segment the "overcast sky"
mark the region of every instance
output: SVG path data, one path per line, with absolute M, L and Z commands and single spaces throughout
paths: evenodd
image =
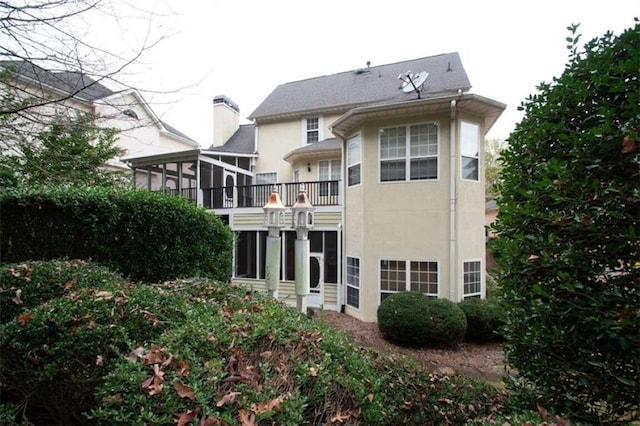
M 240 106 L 242 123 L 275 87 L 283 83 L 365 67 L 368 60 L 374 66 L 455 51 L 459 53 L 472 85 L 472 92 L 507 104 L 507 109 L 486 137 L 506 139 L 522 116 L 516 108 L 539 84 L 561 74 L 567 59 L 566 37 L 570 35 L 566 27 L 573 23 L 580 23 L 581 44 L 610 30 L 617 34 L 635 24 L 633 18 L 640 15 L 640 3 L 636 0 L 611 0 L 605 1 L 571 0 L 501 1 L 494 0 L 416 1 L 324 0 L 320 1 L 184 0 L 167 0 L 163 2 L 140 0 L 135 3 L 137 7 L 154 9 L 165 17 L 155 17 L 150 26 L 140 21 L 136 30 L 121 23 L 123 37 L 140 37 L 141 27 L 152 34 L 170 34 L 149 52 L 126 78 L 143 91 L 143 96 L 162 119 L 207 147 L 212 143 L 212 100 L 215 95 L 224 94 Z M 172 93 L 152 93 L 178 90 Z

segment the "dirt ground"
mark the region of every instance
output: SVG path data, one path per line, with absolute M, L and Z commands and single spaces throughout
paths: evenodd
M 501 343 L 473 344 L 464 343 L 454 349 L 423 349 L 399 347 L 384 340 L 375 323 L 366 323 L 348 315 L 332 311 L 314 311 L 314 319 L 325 322 L 329 325 L 338 330 L 344 331 L 353 337 L 355 343 L 364 347 L 369 347 L 382 352 L 392 352 L 408 356 L 414 359 L 425 368 L 446 375 L 462 374 L 497 384 L 501 383 L 506 374 L 503 364 L 503 356 Z

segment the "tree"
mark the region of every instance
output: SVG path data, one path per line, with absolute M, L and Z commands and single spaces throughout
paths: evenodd
M 97 127 L 94 123 L 94 118 L 89 114 L 79 114 L 72 117 L 60 115 L 44 130 L 34 138 L 22 138 L 14 146 L 14 155 L 0 156 L 0 186 L 84 185 L 99 186 L 112 186 L 125 183 L 125 179 L 122 174 L 106 167 L 109 160 L 122 153 L 115 145 L 116 130 Z
M 504 148 L 504 141 L 500 139 L 490 139 L 485 140 L 484 149 L 485 185 L 485 199 L 488 201 L 497 197 L 497 190 L 496 190 L 499 179 L 500 169 L 501 171 L 500 156 L 501 152 Z
M 498 201 L 499 213 L 495 228 L 499 235 L 497 245 L 502 272 L 499 277 L 507 319 L 504 349 L 508 360 L 520 373 L 520 379 L 532 385 L 543 406 L 596 423 L 621 420 L 625 415 L 637 416 L 639 412 L 640 376 L 640 249 L 640 141 L 639 100 L 640 29 L 637 23 L 616 37 L 610 32 L 589 42 L 579 51 L 577 25 L 569 27 L 569 59 L 561 76 L 539 86 L 537 93 L 528 97 L 522 105 L 526 115 L 509 137 L 509 145 L 502 155 L 502 170 Z
M 10 0 L 0 2 L 0 143 L 3 151 L 12 150 L 12 144 L 24 136 L 32 137 L 39 133 L 62 113 L 88 112 L 91 108 L 82 105 L 82 100 L 93 100 L 114 93 L 106 87 L 121 91 L 132 88 L 121 77 L 127 69 L 141 59 L 143 55 L 164 38 L 164 34 L 154 34 L 150 23 L 161 16 L 122 0 Z M 109 49 L 105 44 L 118 36 L 124 26 L 128 26 L 126 35 L 139 34 L 125 40 L 123 32 L 121 46 L 127 47 Z M 98 26 L 104 27 L 111 23 L 109 40 L 100 39 L 92 36 Z M 118 105 L 118 112 L 127 111 L 128 105 Z M 144 21 L 148 26 L 145 34 Z

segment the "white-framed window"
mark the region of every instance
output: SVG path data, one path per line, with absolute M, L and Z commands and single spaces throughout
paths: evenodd
M 255 174 L 256 182 L 257 185 L 272 184 L 278 183 L 277 182 L 277 172 L 263 172 L 261 173 L 257 173 Z
M 410 260 L 381 260 L 379 272 L 380 282 L 380 303 L 391 294 L 406 291 L 417 291 L 431 297 L 438 297 L 439 278 L 438 275 L 438 261 Z
M 381 129 L 379 142 L 380 182 L 428 180 L 438 179 L 438 154 L 439 150 L 438 135 L 438 123 L 425 123 L 420 124 L 387 128 Z
M 320 121 L 319 117 L 305 118 L 306 134 L 306 144 L 318 142 L 320 138 Z
M 356 135 L 348 139 L 346 156 L 347 162 L 347 182 L 348 186 L 353 186 L 361 183 L 361 150 L 360 135 Z
M 463 261 L 463 298 L 468 298 L 481 297 L 482 293 L 482 262 L 479 260 L 475 260 L 471 261 Z
M 466 180 L 479 181 L 480 149 L 480 143 L 479 128 L 478 124 L 462 121 L 460 125 L 460 142 L 461 164 L 461 179 Z
M 263 172 L 255 174 L 255 179 L 256 185 L 262 185 L 249 187 L 247 189 L 251 194 L 251 198 L 259 205 L 265 204 L 267 202 L 272 191 L 273 185 L 277 184 L 277 172 Z
M 341 160 L 323 160 L 318 162 L 319 178 L 320 183 L 319 188 L 320 196 L 334 196 L 338 195 L 338 182 L 341 178 Z
M 347 261 L 346 270 L 347 296 L 347 305 L 351 306 L 359 310 L 360 292 L 360 259 L 356 257 L 347 256 L 346 261 Z

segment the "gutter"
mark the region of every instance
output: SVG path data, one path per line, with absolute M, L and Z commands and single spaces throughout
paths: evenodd
M 450 171 L 449 200 L 449 291 L 449 299 L 454 302 L 458 302 L 457 275 L 457 208 L 457 186 L 456 135 L 456 122 L 457 104 L 456 100 L 450 100 L 450 133 L 449 144 L 450 156 L 449 167 Z

